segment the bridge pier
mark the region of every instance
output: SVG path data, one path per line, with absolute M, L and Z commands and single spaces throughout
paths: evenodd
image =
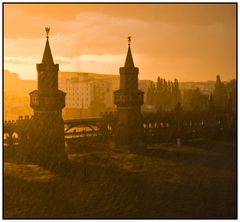
M 63 121 L 59 115 L 59 118 L 54 118 L 50 116 L 46 116 L 45 118 L 41 115 L 40 117 L 36 117 L 33 121 L 37 128 L 33 129 L 31 135 L 31 139 L 26 147 L 27 155 L 28 160 L 37 164 L 45 166 L 50 168 L 55 167 L 59 167 L 67 162 L 67 155 L 65 151 L 64 128 Z

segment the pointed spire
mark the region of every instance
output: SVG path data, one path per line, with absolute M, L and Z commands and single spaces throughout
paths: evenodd
M 125 67 L 134 67 L 134 64 L 131 51 L 130 44 L 131 40 L 131 36 L 129 36 L 128 39 L 128 50 L 126 59 L 125 63 Z
M 44 52 L 42 60 L 42 64 L 54 64 L 54 63 L 50 47 L 48 38 L 49 38 L 48 34 L 50 30 L 51 29 L 47 27 L 45 28 L 47 36 L 46 37 L 47 39 Z

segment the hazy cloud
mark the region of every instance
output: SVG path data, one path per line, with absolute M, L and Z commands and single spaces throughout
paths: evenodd
M 140 69 L 141 78 L 156 79 L 156 73 L 167 73 L 162 77 L 174 76 L 181 80 L 194 79 L 214 79 L 216 74 L 220 74 L 224 80 L 235 77 L 236 61 L 236 47 L 235 6 L 230 4 L 194 5 L 189 4 L 181 5 L 169 4 L 151 5 L 142 5 L 138 4 L 130 5 L 98 5 L 94 4 L 62 5 L 27 4 L 17 5 L 4 5 L 4 53 L 6 65 L 14 62 L 5 58 L 33 58 L 33 60 L 26 59 L 26 64 L 34 62 L 33 66 L 41 61 L 45 43 L 44 32 L 44 26 L 51 26 L 50 43 L 54 59 L 63 68 L 79 71 L 83 70 L 88 71 L 95 70 L 118 73 L 118 68 L 123 65 L 127 49 L 127 36 L 132 35 L 132 49 L 135 63 Z M 19 63 L 25 60 L 15 60 Z M 19 70 L 20 75 L 24 70 Z M 179 77 L 177 73 L 182 73 Z

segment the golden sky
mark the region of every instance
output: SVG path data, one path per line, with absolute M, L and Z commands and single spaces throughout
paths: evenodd
M 4 68 L 17 73 L 24 79 L 37 79 L 36 63 L 40 63 L 46 41 L 44 27 L 51 26 L 50 37 L 50 44 L 55 63 L 59 63 L 61 71 L 80 71 L 113 74 L 118 74 L 119 67 L 123 66 L 127 51 L 127 37 L 132 35 L 132 51 L 135 65 L 140 69 L 139 78 L 156 80 L 157 76 L 172 80 L 176 78 L 182 81 L 198 81 L 215 80 L 215 76 L 219 74 L 223 80 L 229 80 L 236 77 L 236 5 L 232 4 L 53 4 L 4 4 Z

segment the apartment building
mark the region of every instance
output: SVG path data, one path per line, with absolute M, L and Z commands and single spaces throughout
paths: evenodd
M 98 89 L 97 93 L 101 93 L 103 96 L 103 101 L 105 104 L 107 109 L 108 108 L 113 107 L 112 80 L 111 78 L 95 78 L 91 77 L 88 73 L 70 73 L 72 74 L 68 74 L 68 78 L 64 77 L 61 78 L 59 82 L 59 88 L 65 92 L 67 93 L 66 98 L 66 108 L 87 109 L 89 108 L 91 103 L 96 95 L 96 88 Z

